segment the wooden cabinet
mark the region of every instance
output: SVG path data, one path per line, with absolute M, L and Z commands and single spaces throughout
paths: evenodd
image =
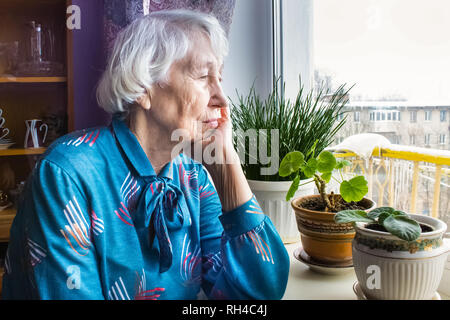
M 0 189 L 8 194 L 15 189 L 20 182 L 26 180 L 40 154 L 45 152 L 47 146 L 58 137 L 74 129 L 72 81 L 72 31 L 66 28 L 66 10 L 71 1 L 61 0 L 0 0 L 0 108 L 5 122 L 3 126 L 9 129 L 9 137 L 15 144 L 9 148 L 0 150 Z M 31 74 L 24 69 L 22 64 L 30 59 L 30 20 L 41 25 L 42 61 L 51 61 L 60 67 L 53 70 Z M 24 148 L 26 130 L 25 119 L 40 119 L 49 126 L 46 142 L 39 148 Z M 0 242 L 7 242 L 9 238 L 9 230 L 16 211 L 14 206 L 0 212 Z M 15 42 L 18 50 L 7 56 L 4 49 L 7 45 Z

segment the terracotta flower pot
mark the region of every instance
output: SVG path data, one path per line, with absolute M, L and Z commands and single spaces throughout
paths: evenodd
M 352 259 L 352 241 L 355 235 L 355 230 L 351 223 L 345 224 L 338 224 L 334 222 L 334 217 L 336 213 L 310 210 L 302 207 L 301 204 L 313 198 L 319 198 L 321 195 L 311 195 L 292 199 L 291 204 L 295 212 L 298 230 L 300 231 L 303 249 L 312 259 L 326 264 L 347 263 L 351 263 Z M 366 198 L 359 203 L 366 207 L 365 211 L 369 211 L 375 208 L 375 202 Z

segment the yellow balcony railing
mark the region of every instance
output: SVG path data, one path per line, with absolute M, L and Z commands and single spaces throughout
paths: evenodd
M 365 175 L 368 182 L 369 190 L 367 196 L 375 200 L 378 206 L 391 206 L 412 213 L 419 213 L 429 212 L 434 217 L 439 217 L 449 223 L 450 217 L 450 151 L 397 145 L 392 145 L 387 148 L 375 147 L 370 157 L 364 159 L 352 152 L 335 152 L 335 157 L 344 158 L 352 162 L 352 166 L 347 167 L 345 172 L 351 174 L 356 173 Z M 418 205 L 422 205 L 422 211 L 418 212 Z

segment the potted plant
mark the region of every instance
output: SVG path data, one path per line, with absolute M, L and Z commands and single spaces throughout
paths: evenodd
M 292 102 L 284 97 L 284 85 L 278 91 L 278 80 L 276 80 L 272 91 L 268 96 L 266 100 L 262 100 L 252 86 L 248 96 L 244 97 L 238 93 L 238 103 L 231 102 L 233 110 L 231 114 L 233 126 L 234 140 L 234 145 L 240 156 L 243 169 L 249 184 L 263 210 L 272 220 L 284 243 L 297 242 L 299 238 L 291 206 L 285 199 L 285 195 L 291 184 L 288 178 L 281 177 L 277 174 L 281 159 L 291 150 L 298 150 L 306 152 L 316 140 L 315 149 L 321 151 L 331 144 L 336 133 L 344 124 L 345 119 L 338 120 L 338 116 L 342 114 L 348 92 L 341 86 L 333 93 L 321 89 L 315 97 L 313 89 L 307 93 L 301 82 L 296 99 Z M 313 192 L 313 185 L 304 185 L 298 189 L 296 195 L 309 194 Z M 301 181 L 308 178 L 304 176 L 300 176 Z
M 449 247 L 444 245 L 443 238 L 447 226 L 442 220 L 422 215 L 408 214 L 390 207 L 380 207 L 368 212 L 357 210 L 345 210 L 336 214 L 335 222 L 346 224 L 351 223 L 355 225 L 356 233 L 353 243 L 353 257 L 354 267 L 358 280 L 357 284 L 367 299 L 399 300 L 412 299 L 416 300 L 433 299 L 442 277 Z
M 352 250 L 351 246 L 355 231 L 351 223 L 343 224 L 337 224 L 334 220 L 336 213 L 342 210 L 351 209 L 370 210 L 376 205 L 373 201 L 364 197 L 368 191 L 367 180 L 362 176 L 355 176 L 348 180 L 344 179 L 343 172 L 344 167 L 351 164 L 345 160 L 338 161 L 330 151 L 322 151 L 316 156 L 315 143 L 305 156 L 302 152 L 296 151 L 288 153 L 282 160 L 278 174 L 283 177 L 288 177 L 293 181 L 286 197 L 286 202 L 295 196 L 295 192 L 300 184 L 300 177 L 304 176 L 312 179 L 319 193 L 318 195 L 309 195 L 294 198 L 291 203 L 294 210 L 298 229 L 301 235 L 302 249 L 300 256 L 302 261 L 312 265 L 319 265 L 332 268 L 352 268 Z M 339 193 L 327 192 L 327 185 L 332 178 L 339 184 Z M 337 176 L 332 174 L 337 172 Z

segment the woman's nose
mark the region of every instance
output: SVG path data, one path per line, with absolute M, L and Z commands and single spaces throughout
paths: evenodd
M 228 102 L 222 89 L 222 87 L 219 81 L 217 81 L 212 87 L 211 95 L 209 105 L 211 107 L 221 108 L 225 108 L 228 107 Z

